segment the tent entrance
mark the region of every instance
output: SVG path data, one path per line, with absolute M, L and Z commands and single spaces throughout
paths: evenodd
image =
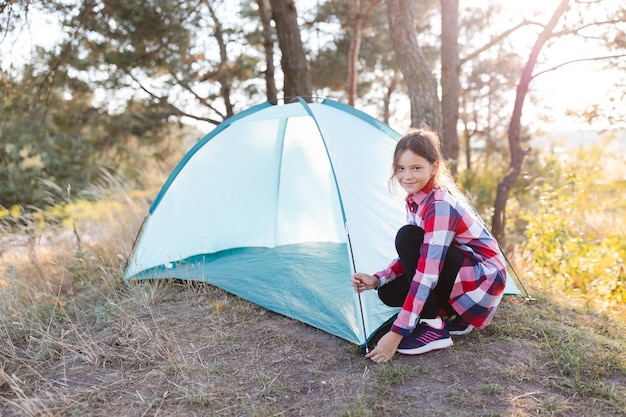
M 230 249 L 211 254 L 198 255 L 140 272 L 133 279 L 154 279 L 171 278 L 206 282 L 244 299 L 254 299 L 255 303 L 267 309 L 301 321 L 355 343 L 359 343 L 360 324 L 357 320 L 358 316 L 352 302 L 354 295 L 351 285 L 346 285 L 351 274 L 348 250 L 345 243 L 311 242 L 280 246 L 273 248 L 254 247 Z M 374 329 L 368 329 L 371 334 Z

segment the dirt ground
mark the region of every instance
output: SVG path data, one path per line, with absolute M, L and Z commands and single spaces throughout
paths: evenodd
M 580 379 L 590 374 L 568 377 L 549 338 L 533 327 L 534 320 L 546 320 L 540 303 L 528 304 L 515 297 L 505 299 L 489 328 L 454 338 L 453 347 L 419 356 L 396 356 L 392 362 L 380 365 L 367 360 L 358 346 L 291 319 L 273 313 L 208 286 L 135 289 L 117 302 L 106 302 L 89 312 L 71 311 L 64 324 L 45 333 L 28 335 L 40 341 L 27 343 L 4 358 L 0 383 L 0 415 L 5 416 L 394 416 L 591 416 L 626 415 L 625 402 L 618 399 L 626 394 L 626 376 L 623 370 L 604 373 L 602 382 L 591 379 L 591 385 Z M 610 349 L 612 342 L 608 341 L 597 349 Z

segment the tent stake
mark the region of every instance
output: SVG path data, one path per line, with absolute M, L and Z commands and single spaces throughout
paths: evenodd
M 369 350 L 367 342 L 367 336 L 365 324 L 363 309 L 360 292 L 359 292 L 357 288 L 358 298 L 358 300 L 362 322 L 363 329 L 365 342 L 365 353 L 368 354 Z

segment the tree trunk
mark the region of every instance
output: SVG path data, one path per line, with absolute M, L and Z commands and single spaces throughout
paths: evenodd
M 268 12 L 269 6 L 267 2 L 269 0 L 256 0 L 259 8 L 259 14 L 263 30 L 263 44 L 265 52 L 266 64 L 265 78 L 266 84 L 266 94 L 269 101 L 275 100 L 277 97 L 277 90 L 275 80 L 275 70 L 273 61 L 274 57 L 273 50 L 274 45 L 272 37 L 270 12 Z
M 387 85 L 385 94 L 383 100 L 383 122 L 389 125 L 390 119 L 390 110 L 391 100 L 392 96 L 395 91 L 398 80 L 398 76 L 396 71 L 393 71 L 392 77 L 388 85 Z
M 434 130 L 441 136 L 441 119 L 440 104 L 437 92 L 437 81 L 426 61 L 422 51 L 417 41 L 417 35 L 409 0 L 387 0 L 389 25 L 393 49 L 398 63 L 409 91 L 411 107 L 411 126 L 416 127 L 424 126 Z
M 348 98 L 348 104 L 354 106 L 357 94 L 357 86 L 358 82 L 357 65 L 362 39 L 362 31 L 364 23 L 365 23 L 374 9 L 382 3 L 382 0 L 374 0 L 363 14 L 361 11 L 361 0 L 353 0 L 353 7 L 352 18 L 350 26 L 351 32 L 351 39 L 348 57 L 348 84 L 347 88 Z
M 458 8 L 459 0 L 441 0 L 442 26 L 441 68 L 442 72 L 441 84 L 442 90 L 442 143 L 443 157 L 450 161 L 451 174 L 456 175 L 459 155 L 459 140 L 457 128 L 459 113 L 459 99 L 460 85 L 459 81 L 460 67 L 460 62 L 458 44 Z
M 230 98 L 232 77 L 231 76 L 228 67 L 228 61 L 226 45 L 221 23 L 218 19 L 210 2 L 207 3 L 210 14 L 215 24 L 214 35 L 219 47 L 220 55 L 220 64 L 215 76 L 216 79 L 220 85 L 220 94 L 222 97 L 226 111 L 226 119 L 234 115 L 234 109 Z
M 286 98 L 298 96 L 309 97 L 312 95 L 312 90 L 310 74 L 297 20 L 297 11 L 293 0 L 270 0 L 272 11 L 272 17 L 276 24 L 276 30 L 282 55 L 281 58 L 281 66 L 284 76 L 284 80 L 283 93 Z
M 354 107 L 357 88 L 357 74 L 356 67 L 361 43 L 362 31 L 362 21 L 360 14 L 361 0 L 353 0 L 353 11 L 352 15 L 353 17 L 351 27 L 351 37 L 350 46 L 348 54 L 348 104 Z
M 531 51 L 530 55 L 521 75 L 517 88 L 516 97 L 508 131 L 508 137 L 511 160 L 508 172 L 498 186 L 494 206 L 494 213 L 492 219 L 492 231 L 495 238 L 503 245 L 505 237 L 506 207 L 509 195 L 520 173 L 523 160 L 529 150 L 523 150 L 520 143 L 521 119 L 524 101 L 528 91 L 529 85 L 533 78 L 532 72 L 536 64 L 538 56 L 543 46 L 552 35 L 553 30 L 561 17 L 567 10 L 569 6 L 569 0 L 562 0 L 549 22 L 539 35 Z

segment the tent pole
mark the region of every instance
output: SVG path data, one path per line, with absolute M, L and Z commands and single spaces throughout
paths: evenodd
M 522 289 L 526 295 L 526 301 L 534 301 L 535 299 L 531 297 L 529 293 L 525 287 L 522 280 L 513 266 L 512 262 L 509 259 L 499 242 L 496 241 L 497 245 L 506 261 L 509 267 L 514 274 L 516 278 Z M 468 203 L 468 207 L 472 212 L 485 229 L 490 230 L 486 225 L 482 217 L 472 205 Z
M 517 279 L 517 281 L 520 285 L 523 291 L 526 295 L 526 300 L 529 301 L 535 301 L 535 299 L 531 296 L 530 295 L 523 283 L 520 277 L 503 249 L 498 245 L 507 263 Z
M 369 350 L 367 342 L 367 334 L 364 315 L 362 301 L 361 297 L 361 293 L 357 288 L 357 295 L 360 312 L 361 319 L 364 338 L 365 344 L 365 353 L 368 354 Z M 346 221 L 344 225 L 345 227 L 346 233 L 349 249 L 353 270 L 356 274 L 356 267 L 353 253 L 352 252 L 352 248 L 350 235 L 347 223 Z
M 340 190 L 332 160 L 330 156 L 327 144 L 316 117 L 306 102 L 302 97 L 298 97 L 298 101 L 304 108 L 314 121 L 317 127 L 328 158 L 339 199 L 342 217 L 344 224 L 347 239 L 348 247 L 351 259 L 353 271 L 356 273 L 356 266 L 352 249 L 350 236 Z M 357 291 L 358 301 L 362 323 L 364 340 L 365 340 L 365 351 L 367 355 L 369 351 L 367 343 L 367 333 L 361 296 L 360 292 Z
M 360 291 L 357 290 L 359 309 L 360 307 L 360 314 L 362 319 L 362 323 L 364 335 L 365 342 L 365 353 L 368 354 L 369 352 L 366 329 L 362 303 Z

